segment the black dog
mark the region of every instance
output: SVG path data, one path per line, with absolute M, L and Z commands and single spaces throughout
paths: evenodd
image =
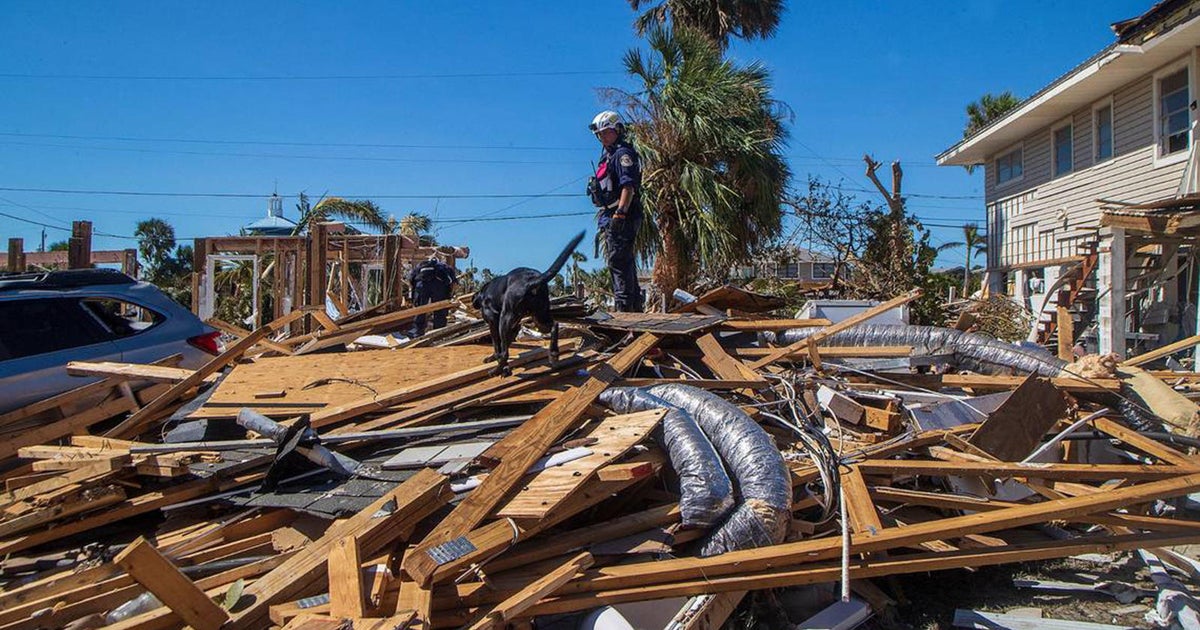
M 550 355 L 552 365 L 558 360 L 558 327 L 551 316 L 549 282 L 554 278 L 584 237 L 584 232 L 580 232 L 570 242 L 546 272 L 524 267 L 517 268 L 504 275 L 494 278 L 481 287 L 473 298 L 473 306 L 480 311 L 484 319 L 488 323 L 495 353 L 483 362 L 495 360 L 499 363 L 491 374 L 511 375 L 511 370 L 507 365 L 510 344 L 516 339 L 523 318 L 531 315 L 540 333 L 551 333 Z

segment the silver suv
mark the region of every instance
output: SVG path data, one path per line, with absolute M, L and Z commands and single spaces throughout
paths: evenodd
M 184 355 L 180 367 L 195 369 L 219 353 L 219 332 L 201 322 L 196 316 L 150 284 L 136 281 L 125 274 L 107 269 L 88 269 L 44 273 L 0 275 L 0 414 L 93 382 L 96 378 L 68 376 L 66 366 L 69 361 L 115 361 L 147 364 L 177 353 Z

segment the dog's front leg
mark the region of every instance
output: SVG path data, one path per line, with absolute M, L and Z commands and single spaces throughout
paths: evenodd
M 501 354 L 501 350 L 502 344 L 500 331 L 498 323 L 498 317 L 495 316 L 491 317 L 485 317 L 488 327 L 494 350 L 493 354 L 484 358 L 483 363 L 487 363 L 491 361 L 498 361 Z
M 550 345 L 549 352 L 549 360 L 551 367 L 557 367 L 559 360 L 559 326 L 557 322 L 552 324 Z

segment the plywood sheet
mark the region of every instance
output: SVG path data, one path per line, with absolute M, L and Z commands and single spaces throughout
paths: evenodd
M 273 417 L 315 412 L 325 407 L 349 403 L 371 394 L 423 382 L 462 370 L 479 366 L 493 352 L 490 346 L 467 345 L 454 347 L 387 349 L 296 356 L 264 357 L 253 362 L 237 365 L 219 385 L 212 397 L 190 417 L 197 418 L 231 417 L 243 406 Z M 270 398 L 255 398 L 264 392 L 284 393 Z
M 540 472 L 527 481 L 520 491 L 498 509 L 496 515 L 500 517 L 529 518 L 543 518 L 595 474 L 598 468 L 616 459 L 647 437 L 665 414 L 665 410 L 656 409 L 637 413 L 609 417 L 598 424 L 582 438 L 596 438 L 597 442 L 588 446 L 592 454 Z

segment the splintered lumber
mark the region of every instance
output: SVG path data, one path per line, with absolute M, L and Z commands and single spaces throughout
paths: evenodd
M 454 307 L 456 303 L 451 300 L 447 300 L 415 307 L 395 312 L 343 326 L 326 334 L 318 334 L 307 337 L 303 344 L 295 350 L 295 355 L 304 355 L 315 351 L 350 342 L 375 330 L 387 327 L 393 328 L 397 327 L 402 323 L 423 314 L 427 314 Z M 305 338 L 300 336 L 294 340 L 287 340 L 292 342 Z
M 303 316 L 304 311 L 295 311 L 261 327 L 237 342 L 202 366 L 185 379 L 175 384 L 165 392 L 148 403 L 105 434 L 105 436 L 127 439 L 137 435 L 147 428 L 168 406 L 190 389 L 196 386 L 208 376 L 218 371 L 239 358 L 257 342 Z
M 0 460 L 16 455 L 19 448 L 50 442 L 118 415 L 136 409 L 136 404 L 125 397 L 118 397 L 95 405 L 63 419 L 5 436 L 5 440 L 0 440 Z
M 653 409 L 646 411 L 606 418 L 581 438 L 595 438 L 597 442 L 587 447 L 593 452 L 589 455 L 539 472 L 526 482 L 522 489 L 495 512 L 496 517 L 533 518 L 545 518 L 549 512 L 556 509 L 603 466 L 615 460 L 641 441 L 647 438 L 666 413 L 664 409 Z
M 1139 480 L 1158 479 L 1200 472 L 1200 465 L 1182 466 L 1103 464 L 1056 464 L 1013 462 L 960 462 L 867 459 L 858 463 L 858 467 L 866 474 L 952 476 L 984 476 L 1000 478 L 1021 477 L 1061 481 L 1105 481 L 1115 479 Z
M 1092 419 L 1091 424 L 1100 431 L 1118 439 L 1125 443 L 1154 457 L 1165 463 L 1180 466 L 1189 466 L 1196 465 L 1197 460 L 1182 453 L 1166 445 L 1144 436 L 1135 431 L 1106 418 L 1101 417 Z
M 1163 357 L 1185 350 L 1190 350 L 1200 343 L 1200 335 L 1194 335 L 1189 337 L 1125 360 L 1120 363 L 1124 366 L 1139 366 Z
M 486 564 L 488 571 L 497 572 L 528 565 L 587 547 L 598 541 L 612 540 L 655 528 L 668 526 L 679 522 L 681 517 L 677 504 L 668 504 L 574 530 L 556 533 L 553 537 L 526 542 Z
M 188 369 L 163 366 L 105 361 L 99 362 L 73 361 L 67 363 L 67 373 L 73 376 L 98 376 L 124 380 L 135 380 L 165 383 L 177 383 L 189 377 L 194 371 Z
M 510 446 L 499 464 L 478 487 L 471 492 L 440 524 L 438 528 L 404 558 L 403 568 L 410 577 L 422 584 L 427 584 L 440 562 L 429 552 L 436 546 L 463 536 L 485 519 L 513 488 L 534 463 L 572 426 L 606 388 L 640 360 L 660 340 L 656 334 L 643 333 L 608 361 L 591 370 L 587 381 L 579 387 L 569 390 L 499 442 Z
M 139 537 L 114 558 L 114 562 L 122 566 L 140 584 L 152 593 L 191 626 L 197 630 L 218 630 L 228 618 L 227 613 L 213 602 L 199 587 L 185 576 L 143 537 Z
M 455 577 L 478 563 L 486 562 L 488 568 L 505 565 L 509 553 L 495 559 L 496 554 L 519 542 L 524 541 L 609 498 L 638 482 L 634 480 L 606 481 L 595 479 L 584 486 L 545 519 L 514 519 L 494 520 L 467 533 L 463 537 L 475 550 L 442 564 L 436 568 L 433 578 L 435 583 Z M 545 555 L 546 551 L 560 548 L 556 542 L 538 545 L 537 549 L 529 551 L 540 559 L 552 558 L 556 553 Z M 656 461 L 658 466 L 665 463 L 665 456 L 657 450 L 636 456 L 638 460 Z M 626 528 L 654 516 L 634 516 L 631 521 L 621 521 Z M 569 551 L 582 544 L 590 544 L 599 538 L 574 543 L 564 551 Z M 664 516 L 671 522 L 679 521 L 678 510 L 672 515 Z M 628 531 L 621 535 L 631 534 L 656 525 L 651 525 Z M 564 540 L 573 540 L 571 536 L 564 536 Z
M 968 374 L 923 374 L 889 373 L 885 376 L 891 380 L 926 389 L 951 388 L 960 388 L 983 391 L 993 391 L 1010 390 L 1019 386 L 1027 377 L 1015 376 Z M 1118 392 L 1121 382 L 1114 378 L 1090 378 L 1086 380 L 1065 376 L 1048 379 L 1056 388 L 1072 393 L 1113 393 Z M 846 377 L 849 382 L 868 384 L 872 382 L 872 376 L 849 373 Z
M 22 515 L 0 520 L 0 538 L 5 538 L 66 517 L 111 506 L 124 501 L 126 497 L 124 489 L 116 485 L 91 488 L 67 488 L 57 502 L 51 505 L 38 507 Z
M 503 627 L 509 622 L 517 618 L 526 610 L 552 594 L 572 579 L 581 571 L 586 569 L 592 565 L 593 559 L 590 553 L 584 552 L 575 556 L 498 604 L 484 615 L 479 621 L 469 626 L 469 630 L 487 630 Z
M 1002 461 L 1019 461 L 1024 459 L 1040 444 L 1043 437 L 1057 422 L 1065 417 L 1069 408 L 1068 402 L 1057 388 L 1046 380 L 1030 376 L 994 411 L 988 417 L 967 441 L 975 447 Z
M 921 290 L 917 289 L 903 296 L 899 296 L 875 306 L 838 323 L 827 327 L 801 340 L 786 347 L 776 349 L 766 356 L 750 364 L 751 369 L 758 370 L 801 349 L 809 349 L 811 358 L 813 348 L 817 347 L 821 340 L 861 323 L 865 322 L 881 314 L 919 298 L 922 294 Z M 819 361 L 813 361 L 819 367 Z
M 251 331 L 245 329 L 216 318 L 210 318 L 204 322 L 225 333 L 238 338 L 243 338 L 251 334 Z M 287 346 L 264 338 L 259 341 L 257 345 L 265 349 L 277 352 L 284 355 L 292 355 L 294 351 Z M 255 349 L 253 348 L 246 353 L 249 354 Z
M 1075 540 L 1016 544 L 1000 548 L 966 549 L 950 552 L 929 552 L 879 559 L 850 559 L 849 575 L 852 580 L 891 575 L 918 573 L 970 566 L 975 567 L 1066 557 L 1089 553 L 1136 549 L 1146 545 L 1155 546 L 1193 544 L 1199 538 L 1195 535 L 1173 534 L 1137 534 L 1122 536 L 1094 536 Z M 545 600 L 525 612 L 531 615 L 558 614 L 629 602 L 744 590 L 748 588 L 765 589 L 839 581 L 842 571 L 840 563 L 828 562 L 819 564 L 768 568 L 756 573 L 741 572 L 727 575 L 675 580 L 653 585 L 596 590 L 574 594 L 575 587 L 593 588 L 597 585 L 588 582 L 587 575 L 571 582 L 560 589 L 560 596 Z M 448 604 L 456 598 L 446 597 L 448 617 L 459 604 Z
M 746 331 L 772 331 L 785 330 L 793 328 L 827 326 L 831 324 L 831 320 L 820 318 L 811 319 L 767 319 L 745 320 L 727 320 L 721 324 L 721 328 L 729 330 Z
M 0 427 L 5 427 L 54 409 L 63 409 L 68 405 L 85 401 L 109 392 L 123 380 L 118 378 L 106 378 L 62 393 L 0 415 Z M 179 354 L 174 354 L 153 363 L 152 365 L 171 365 L 177 363 L 183 356 Z
M 237 610 L 230 620 L 230 629 L 251 629 L 264 627 L 270 605 L 294 598 L 325 574 L 329 554 L 337 542 L 347 537 L 354 538 L 362 557 L 374 557 L 387 546 L 400 540 L 404 532 L 434 511 L 447 503 L 451 495 L 446 478 L 430 469 L 424 469 L 352 517 L 333 526 L 319 539 L 305 546 L 281 565 L 245 589 L 242 602 L 249 602 L 247 606 Z
M 328 579 L 330 595 L 330 614 L 337 617 L 359 618 L 367 615 L 367 600 L 363 581 L 362 562 L 358 541 L 354 537 L 346 536 L 335 542 L 328 559 Z
M 718 378 L 726 380 L 737 380 L 757 382 L 763 382 L 762 377 L 739 360 L 729 355 L 711 332 L 697 338 L 696 343 L 702 353 L 702 361 Z
M 876 535 L 868 537 L 852 535 L 850 553 L 857 554 L 889 550 L 932 540 L 960 537 L 967 534 L 982 534 L 1055 520 L 1066 520 L 1076 516 L 1104 512 L 1157 498 L 1168 498 L 1189 493 L 1200 487 L 1200 474 L 1190 474 L 1159 481 L 1108 490 L 1090 495 L 1067 498 L 914 524 L 901 528 L 885 528 Z M 810 539 L 702 558 L 674 559 L 613 566 L 591 571 L 586 577 L 567 587 L 571 592 L 592 592 L 610 589 L 643 586 L 681 580 L 713 578 L 730 574 L 748 575 L 794 564 L 834 559 L 840 556 L 842 541 L 836 538 Z

